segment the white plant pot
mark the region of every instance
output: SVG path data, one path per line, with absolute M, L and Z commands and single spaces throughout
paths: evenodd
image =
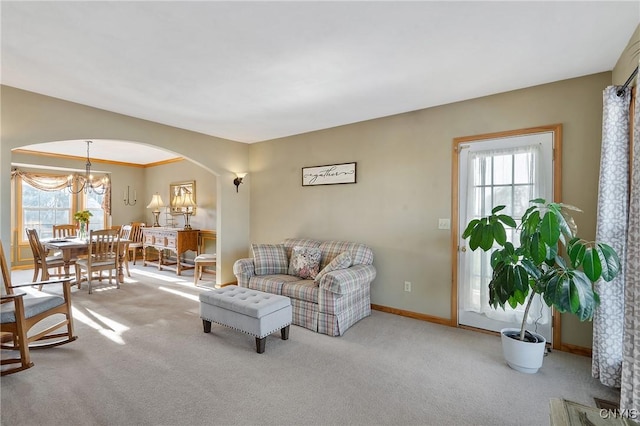
M 531 374 L 536 373 L 542 365 L 544 356 L 546 340 L 544 337 L 536 333 L 530 332 L 538 339 L 538 343 L 534 343 L 523 341 L 509 337 L 504 333 L 514 332 L 519 333 L 521 329 L 515 328 L 505 328 L 501 330 L 501 338 L 504 357 L 510 367 L 521 372 Z

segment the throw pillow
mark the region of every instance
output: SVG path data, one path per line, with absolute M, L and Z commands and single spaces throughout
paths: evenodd
M 315 278 L 315 282 L 319 282 L 322 277 L 326 274 L 333 271 L 347 268 L 351 266 L 352 262 L 351 255 L 347 252 L 342 252 L 337 256 L 318 273 Z
M 321 250 L 318 248 L 308 248 L 297 246 L 293 246 L 288 273 L 290 275 L 297 276 L 304 279 L 314 279 L 318 273 L 321 256 Z
M 255 275 L 287 274 L 288 270 L 288 261 L 285 248 L 283 244 L 253 244 L 251 245 L 253 253 L 255 270 Z

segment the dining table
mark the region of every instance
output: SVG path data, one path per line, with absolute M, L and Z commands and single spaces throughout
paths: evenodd
M 64 238 L 56 238 L 42 239 L 41 243 L 45 249 L 56 251 L 62 254 L 64 265 L 64 271 L 65 277 L 69 277 L 70 266 L 73 260 L 79 256 L 88 255 L 89 251 L 89 241 L 83 239 L 70 237 Z M 126 259 L 126 254 L 128 250 L 128 246 L 132 241 L 125 239 L 119 239 L 117 278 L 119 283 L 124 283 L 124 277 L 123 266 Z

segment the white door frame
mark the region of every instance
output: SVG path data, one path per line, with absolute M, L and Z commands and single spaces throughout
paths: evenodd
M 561 170 L 562 124 L 549 125 L 501 132 L 454 138 L 453 143 L 452 168 L 452 177 L 451 246 L 452 264 L 451 311 L 452 325 L 460 327 L 458 320 L 458 273 L 459 231 L 457 226 L 459 219 L 459 161 L 460 145 L 491 139 L 495 139 L 539 133 L 553 133 L 554 144 L 553 155 L 553 184 L 554 202 L 561 202 L 562 198 L 561 188 Z M 561 331 L 560 316 L 553 313 L 553 349 L 559 349 L 561 344 Z

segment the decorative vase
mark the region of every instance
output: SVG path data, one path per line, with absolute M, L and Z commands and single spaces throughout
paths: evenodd
M 546 340 L 543 336 L 536 333 L 528 332 L 538 340 L 534 343 L 532 342 L 522 341 L 517 337 L 510 336 L 518 336 L 520 332 L 520 328 L 506 328 L 501 330 L 501 336 L 503 352 L 504 357 L 510 367 L 521 372 L 531 374 L 536 373 L 542 365 L 545 351 Z
M 81 222 L 80 221 L 79 226 L 78 238 L 85 241 L 88 239 L 88 223 L 86 222 Z

